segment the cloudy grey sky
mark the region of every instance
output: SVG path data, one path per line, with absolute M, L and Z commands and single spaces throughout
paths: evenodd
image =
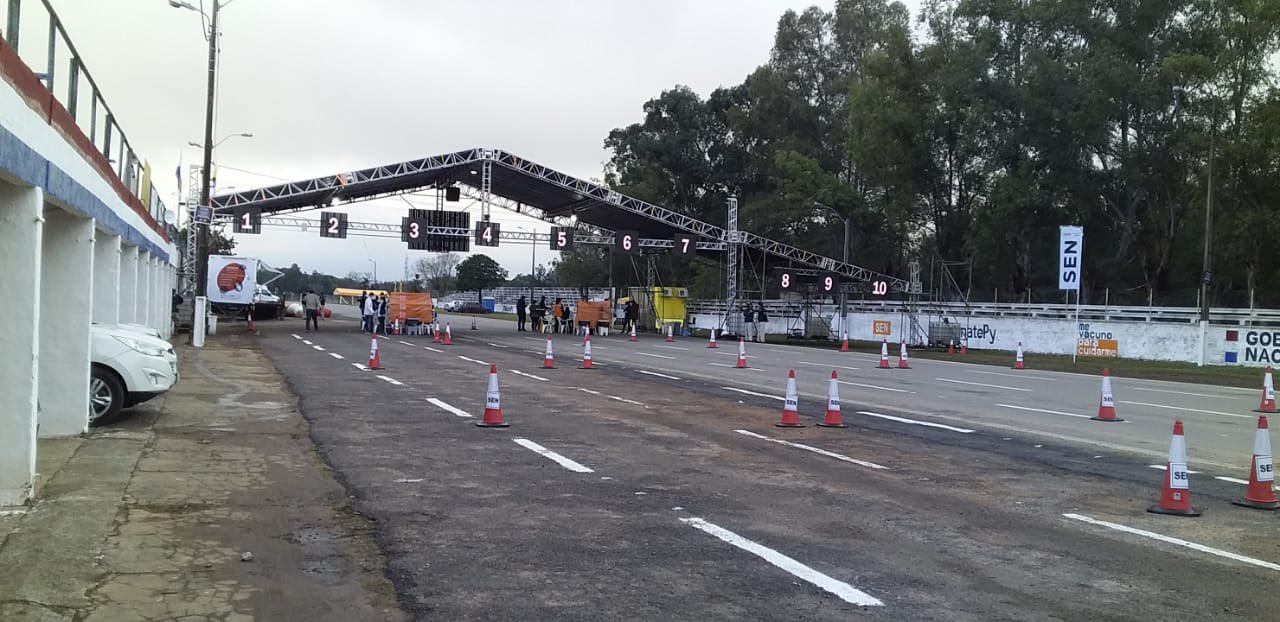
M 643 102 L 672 85 L 685 84 L 705 95 L 718 86 L 735 84 L 768 58 L 777 19 L 787 8 L 831 7 L 834 0 L 656 0 L 638 1 L 419 0 L 232 0 L 221 13 L 222 51 L 216 137 L 252 131 L 254 139 L 230 139 L 216 151 L 219 187 L 241 190 L 480 146 L 494 146 L 582 178 L 599 177 L 607 155 L 601 143 L 610 129 L 639 121 Z M 176 205 L 174 167 L 199 162 L 200 150 L 184 146 L 203 137 L 206 50 L 198 14 L 168 6 L 166 0 L 53 0 L 54 6 L 137 151 L 150 161 L 170 208 Z M 376 260 L 380 278 L 401 275 L 407 251 L 399 240 L 353 237 L 345 241 L 320 239 L 317 233 L 267 229 L 262 236 L 238 236 L 240 252 L 283 267 L 291 263 L 335 274 L 369 270 Z M 398 222 L 408 205 L 400 201 L 344 205 L 352 221 Z M 489 250 L 513 274 L 530 270 L 528 245 Z M 493 216 L 507 228 L 534 224 L 516 215 L 497 210 Z M 552 253 L 538 248 L 540 264 Z

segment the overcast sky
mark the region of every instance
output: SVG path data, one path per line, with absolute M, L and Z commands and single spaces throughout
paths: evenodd
M 216 137 L 251 131 L 255 138 L 232 138 L 217 149 L 218 186 L 243 190 L 480 146 L 497 147 L 581 178 L 599 177 L 608 155 L 601 145 L 610 129 L 640 121 L 642 103 L 665 89 L 682 83 L 705 95 L 718 86 L 736 84 L 768 57 L 777 20 L 785 10 L 817 5 L 830 9 L 834 1 L 766 0 L 529 1 L 525 0 L 233 0 L 221 12 L 222 50 Z M 53 0 L 54 6 L 138 153 L 150 161 L 167 205 L 176 208 L 174 168 L 199 162 L 200 151 L 185 144 L 203 139 L 206 51 L 198 13 L 169 7 L 166 0 Z M 407 253 L 401 241 L 361 237 L 323 241 L 316 233 L 267 228 L 262 236 L 238 236 L 239 252 L 284 267 L 291 263 L 339 275 L 370 270 L 376 260 L 380 279 L 401 276 L 406 256 L 412 261 L 426 253 Z M 344 205 L 352 221 L 398 222 L 409 206 L 399 201 Z M 488 249 L 512 274 L 529 272 L 529 246 Z M 534 224 L 510 212 L 495 211 L 494 218 L 508 228 Z M 553 253 L 539 247 L 539 264 Z

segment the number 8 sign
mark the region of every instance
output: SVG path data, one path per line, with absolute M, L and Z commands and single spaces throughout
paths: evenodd
M 619 230 L 615 232 L 615 249 L 624 254 L 631 255 L 641 255 L 641 250 L 639 244 L 639 235 L 637 231 L 627 230 Z

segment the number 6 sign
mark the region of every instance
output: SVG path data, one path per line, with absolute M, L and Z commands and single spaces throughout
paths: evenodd
M 625 230 L 619 230 L 615 232 L 615 241 L 614 245 L 616 249 L 624 254 L 631 255 L 641 255 L 639 243 L 639 235 L 637 231 Z

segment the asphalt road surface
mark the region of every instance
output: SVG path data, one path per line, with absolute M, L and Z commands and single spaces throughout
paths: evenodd
M 1115 380 L 1117 407 L 1124 423 L 1096 422 L 1099 378 L 1034 370 L 1014 371 L 948 361 L 912 361 L 912 370 L 876 370 L 877 356 L 748 343 L 749 369 L 734 369 L 736 342 L 709 349 L 704 340 L 612 337 L 592 339 L 594 370 L 580 370 L 581 338 L 555 336 L 556 370 L 541 369 L 546 337 L 516 332 L 511 322 L 454 318 L 454 346 L 437 345 L 428 336 L 379 339 L 380 371 L 365 370 L 371 345 L 354 320 L 335 317 L 318 333 L 303 332 L 300 320 L 260 323 L 262 346 L 298 393 L 318 448 L 364 513 L 374 517 L 400 601 L 418 619 L 477 620 L 1146 620 L 1260 620 L 1280 617 L 1280 521 L 1274 513 L 1231 506 L 1249 472 L 1257 392 L 1159 381 Z M 1194 498 L 1202 518 L 1174 518 L 1144 512 L 1157 497 L 1174 418 L 1185 422 Z M 497 365 L 506 428 L 479 428 L 490 364 Z M 776 428 L 789 369 L 797 370 L 802 428 Z M 831 370 L 837 371 L 846 429 L 820 428 Z

